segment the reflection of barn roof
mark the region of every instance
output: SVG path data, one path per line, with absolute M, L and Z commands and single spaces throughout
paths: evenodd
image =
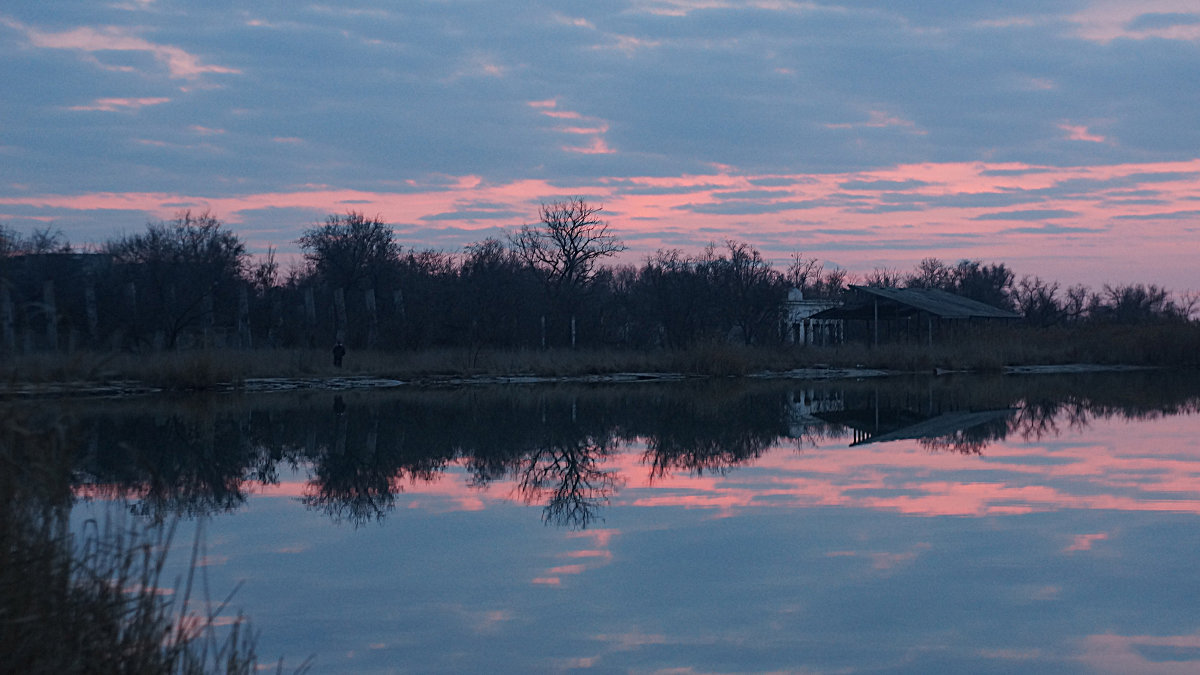
M 846 426 L 859 431 L 862 435 L 850 446 L 907 439 L 938 438 L 944 437 L 991 422 L 1007 418 L 1014 414 L 1015 409 L 1003 409 L 976 411 L 951 411 L 927 418 L 916 411 L 900 410 L 864 410 L 859 410 L 816 415 L 821 419 Z
M 1021 318 L 1018 314 L 939 289 L 913 288 L 888 288 L 865 286 L 850 286 L 861 298 L 872 297 L 821 312 L 813 318 L 846 319 L 870 319 L 875 317 L 875 303 L 879 302 L 880 318 L 904 317 L 922 312 L 944 319 L 969 319 L 973 318 L 1014 319 Z

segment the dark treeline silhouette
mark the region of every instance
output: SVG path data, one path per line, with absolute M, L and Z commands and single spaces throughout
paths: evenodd
M 81 347 L 136 350 L 213 346 L 236 347 L 323 347 L 342 341 L 351 348 L 416 349 L 433 347 L 504 348 L 599 346 L 684 348 L 716 339 L 768 345 L 784 340 L 780 317 L 789 288 L 800 288 L 808 298 L 840 299 L 854 279 L 843 270 L 825 270 L 817 260 L 796 252 L 786 269 L 777 269 L 750 243 L 727 239 L 692 255 L 676 249 L 657 251 L 639 265 L 604 264 L 625 247 L 602 217 L 602 208 L 579 199 L 542 204 L 539 222 L 515 229 L 504 239 L 483 239 L 455 253 L 404 247 L 384 221 L 352 211 L 307 227 L 297 239 L 304 262 L 284 272 L 275 260 L 274 249 L 256 260 L 247 254 L 245 243 L 213 214 L 184 211 L 172 220 L 148 224 L 142 232 L 121 235 L 94 247 L 76 252 L 58 231 L 42 230 L 25 235 L 0 225 L 0 349 L 10 352 Z M 928 257 L 909 273 L 877 268 L 860 279 L 866 285 L 939 288 L 1021 313 L 1029 325 L 1050 326 L 1089 322 L 1117 324 L 1187 321 L 1198 305 L 1195 296 L 1176 298 L 1160 286 L 1136 284 L 1089 289 L 1017 275 L 1004 264 L 965 259 L 953 265 Z
M 819 442 L 873 443 L 912 438 L 931 450 L 978 454 L 989 444 L 1013 435 L 1027 439 L 1049 437 L 1099 418 L 1140 418 L 1200 412 L 1200 382 L 1185 374 L 1109 373 L 1085 376 L 1024 378 L 913 377 L 861 382 L 702 382 L 601 388 L 561 387 L 334 393 L 150 401 L 64 402 L 60 406 L 24 404 L 29 428 L 55 429 L 72 444 L 67 469 L 76 495 L 129 498 L 134 512 L 156 520 L 239 509 L 257 484 L 274 484 L 295 473 L 303 481 L 302 500 L 310 508 L 355 525 L 385 517 L 409 484 L 441 480 L 452 465 L 468 472 L 468 485 L 481 490 L 502 481 L 524 502 L 542 506 L 545 521 L 578 528 L 587 527 L 628 479 L 610 464 L 613 453 L 636 450 L 651 482 L 676 473 L 720 473 L 754 462 L 772 447 L 792 445 L 799 450 Z

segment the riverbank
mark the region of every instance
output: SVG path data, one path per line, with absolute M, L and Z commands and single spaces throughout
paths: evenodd
M 993 339 L 932 347 L 915 345 L 811 347 L 751 347 L 727 344 L 711 344 L 678 351 L 558 350 L 430 350 L 415 352 L 354 351 L 346 356 L 343 367 L 334 367 L 331 356 L 322 350 L 201 350 L 144 354 L 79 352 L 68 355 L 39 354 L 15 357 L 1 363 L 0 396 L 31 398 L 124 396 L 187 391 L 229 391 L 258 392 L 312 389 L 330 390 L 405 387 L 446 387 L 517 384 L 564 383 L 594 384 L 673 381 L 686 379 L 736 377 L 817 380 L 878 377 L 901 373 L 949 374 L 966 372 L 1020 374 L 1087 372 L 1169 367 L 1196 368 L 1184 358 L 1172 363 L 1111 349 L 1103 352 L 1104 358 L 1072 359 L 1081 353 L 1072 343 L 1069 349 L 1047 349 L 1034 340 Z

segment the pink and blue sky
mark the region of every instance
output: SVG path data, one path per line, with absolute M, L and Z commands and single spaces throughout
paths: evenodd
M 214 211 L 259 254 L 274 245 L 286 259 L 302 230 L 328 214 L 356 210 L 385 219 L 405 246 L 451 250 L 536 219 L 538 202 L 580 196 L 601 206 L 634 264 L 661 247 L 697 252 L 709 241 L 745 239 L 782 265 L 794 250 L 861 274 L 879 266 L 909 270 L 922 258 L 1002 260 L 1018 272 L 1074 284 L 1154 282 L 1181 292 L 1200 287 L 1200 7 L 1195 0 L 1015 0 L 998 4 L 951 1 L 632 0 L 611 2 L 430 2 L 246 3 L 145 0 L 51 3 L 13 0 L 0 9 L 0 221 L 19 230 L 57 227 L 76 245 L 99 242 L 186 209 Z

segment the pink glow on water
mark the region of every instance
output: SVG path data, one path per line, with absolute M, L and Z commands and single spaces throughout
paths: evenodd
M 605 458 L 600 468 L 617 476 L 619 487 L 609 498 L 607 507 L 645 509 L 680 508 L 710 511 L 713 517 L 731 517 L 755 509 L 822 507 L 850 507 L 923 516 L 993 516 L 1076 509 L 1200 514 L 1200 451 L 1193 440 L 1200 437 L 1200 415 L 1174 418 L 1171 434 L 1153 436 L 1151 449 L 1137 422 L 1096 420 L 1087 432 L 1088 442 L 1029 442 L 1013 439 L 989 445 L 980 455 L 932 451 L 912 441 L 846 447 L 846 439 L 833 439 L 803 450 L 784 445 L 728 469 L 724 474 L 696 473 L 678 468 L 660 474 L 649 465 L 644 444 L 635 443 Z M 526 503 L 510 478 L 482 489 L 471 485 L 467 473 L 453 469 L 431 481 L 396 480 L 396 507 L 439 513 L 480 511 L 494 505 Z M 586 541 L 567 557 L 604 563 L 611 559 L 610 544 L 617 530 L 597 529 L 569 534 Z M 319 488 L 308 480 L 294 479 L 268 485 L 247 481 L 241 489 L 261 497 L 303 498 Z M 145 498 L 146 489 L 117 490 L 114 486 L 88 485 L 75 489 L 81 499 Z M 1085 551 L 1108 535 L 1088 532 L 1065 545 L 1064 552 Z
M 923 516 L 983 516 L 1079 509 L 1191 513 L 1200 515 L 1200 456 L 1193 440 L 1200 436 L 1200 416 L 1186 416 L 1173 420 L 1174 434 L 1155 436 L 1151 453 L 1136 422 L 1097 420 L 1088 432 L 1090 443 L 1049 443 L 1009 439 L 989 446 L 979 455 L 931 451 L 913 441 L 847 447 L 845 439 L 828 441 L 811 448 L 777 447 L 720 475 L 676 470 L 652 475 L 643 444 L 636 443 L 606 458 L 601 468 L 618 476 L 621 486 L 608 500 L 611 507 L 646 509 L 673 508 L 708 510 L 715 517 L 731 517 L 750 509 L 825 507 L 861 508 Z M 509 479 L 483 489 L 470 485 L 464 473 L 451 472 L 432 482 L 403 482 L 397 505 L 437 513 L 480 510 L 494 504 L 524 503 Z M 589 542 L 569 557 L 608 560 L 611 540 L 619 532 L 601 529 L 570 533 Z M 305 481 L 286 481 L 273 486 L 247 485 L 245 489 L 263 496 L 300 497 L 314 489 Z M 1107 534 L 1081 534 L 1063 550 L 1086 551 Z M 79 489 L 80 496 L 107 494 L 101 485 Z

